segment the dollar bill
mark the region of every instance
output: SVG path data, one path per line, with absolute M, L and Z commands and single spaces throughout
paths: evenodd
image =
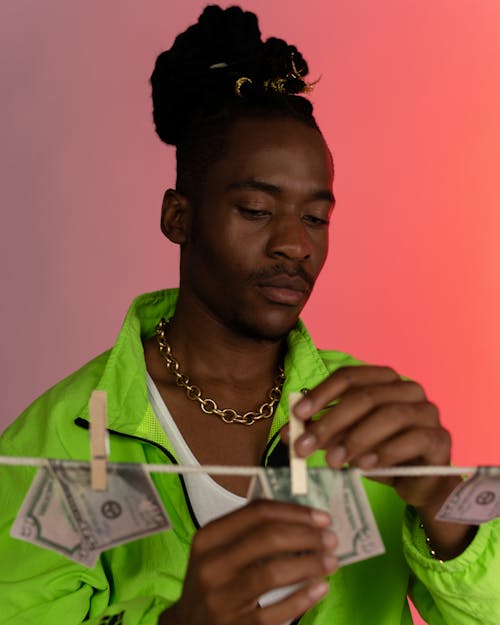
M 460 523 L 478 525 L 500 517 L 500 467 L 478 467 L 474 475 L 457 486 L 447 499 L 435 517 L 439 520 Z
M 291 491 L 290 469 L 286 467 L 273 468 L 268 467 L 254 478 L 249 491 L 249 499 L 268 498 L 297 503 L 328 511 L 332 517 L 332 529 L 336 534 L 339 542 L 336 552 L 340 566 L 366 559 L 384 553 L 385 549 L 372 511 L 362 484 L 359 471 L 354 469 L 335 471 L 328 468 L 308 468 L 308 489 L 305 495 L 293 495 Z
M 27 494 L 11 530 L 12 536 L 55 551 L 86 566 L 93 567 L 101 552 L 116 546 L 168 529 L 171 525 L 162 503 L 149 476 L 139 464 L 108 463 L 107 470 L 108 486 L 106 491 L 94 491 L 90 485 L 90 464 L 73 461 L 50 461 L 40 468 Z

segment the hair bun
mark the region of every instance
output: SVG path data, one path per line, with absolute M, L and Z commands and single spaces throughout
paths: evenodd
M 168 144 L 178 145 L 186 129 L 200 117 L 216 114 L 231 102 L 243 97 L 259 96 L 267 87 L 279 93 L 296 94 L 307 89 L 303 79 L 308 71 L 307 64 L 296 48 L 277 38 L 262 41 L 257 16 L 236 6 L 224 9 L 214 4 L 206 7 L 196 23 L 177 36 L 172 47 L 158 56 L 151 78 L 153 101 L 153 114 L 156 130 L 160 138 Z M 241 89 L 235 90 L 236 82 L 240 79 Z
M 243 11 L 238 6 L 224 10 L 218 6 L 212 5 L 205 8 L 197 23 L 191 26 L 184 32 L 178 35 L 171 49 L 159 54 L 151 79 L 154 106 L 153 115 L 157 132 L 161 139 L 167 143 L 176 145 L 195 109 L 204 104 L 213 109 L 216 105 L 215 100 L 221 100 L 228 95 L 229 89 L 228 71 L 234 71 L 237 66 L 243 73 L 248 71 L 262 44 L 257 18 L 255 14 Z M 212 65 L 225 63 L 227 68 L 211 69 Z

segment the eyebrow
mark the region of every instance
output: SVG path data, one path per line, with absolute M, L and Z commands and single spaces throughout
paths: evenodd
M 255 190 L 264 192 L 277 197 L 282 192 L 282 188 L 276 185 L 256 179 L 251 178 L 249 179 L 232 183 L 227 186 L 226 190 L 238 190 L 242 189 L 251 190 Z M 310 195 L 311 200 L 324 200 L 330 202 L 334 207 L 335 203 L 335 198 L 331 190 L 327 189 L 313 191 Z

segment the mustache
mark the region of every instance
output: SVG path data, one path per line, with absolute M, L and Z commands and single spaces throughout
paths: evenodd
M 299 264 L 291 264 L 279 263 L 254 272 L 249 276 L 250 280 L 255 281 L 270 279 L 276 277 L 276 276 L 299 277 L 308 285 L 311 290 L 316 280 Z

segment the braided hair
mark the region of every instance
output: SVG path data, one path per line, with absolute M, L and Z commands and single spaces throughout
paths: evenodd
M 240 118 L 294 118 L 318 130 L 311 102 L 299 94 L 309 90 L 305 78 L 309 70 L 306 62 L 296 47 L 278 38 L 262 40 L 256 15 L 235 6 L 225 9 L 215 5 L 206 7 L 196 23 L 177 36 L 172 47 L 158 56 L 151 78 L 154 120 L 156 131 L 161 140 L 176 147 L 177 161 L 177 189 L 188 197 L 194 188 L 200 188 L 200 178 L 207 167 L 224 156 L 227 147 L 226 134 L 230 125 Z

